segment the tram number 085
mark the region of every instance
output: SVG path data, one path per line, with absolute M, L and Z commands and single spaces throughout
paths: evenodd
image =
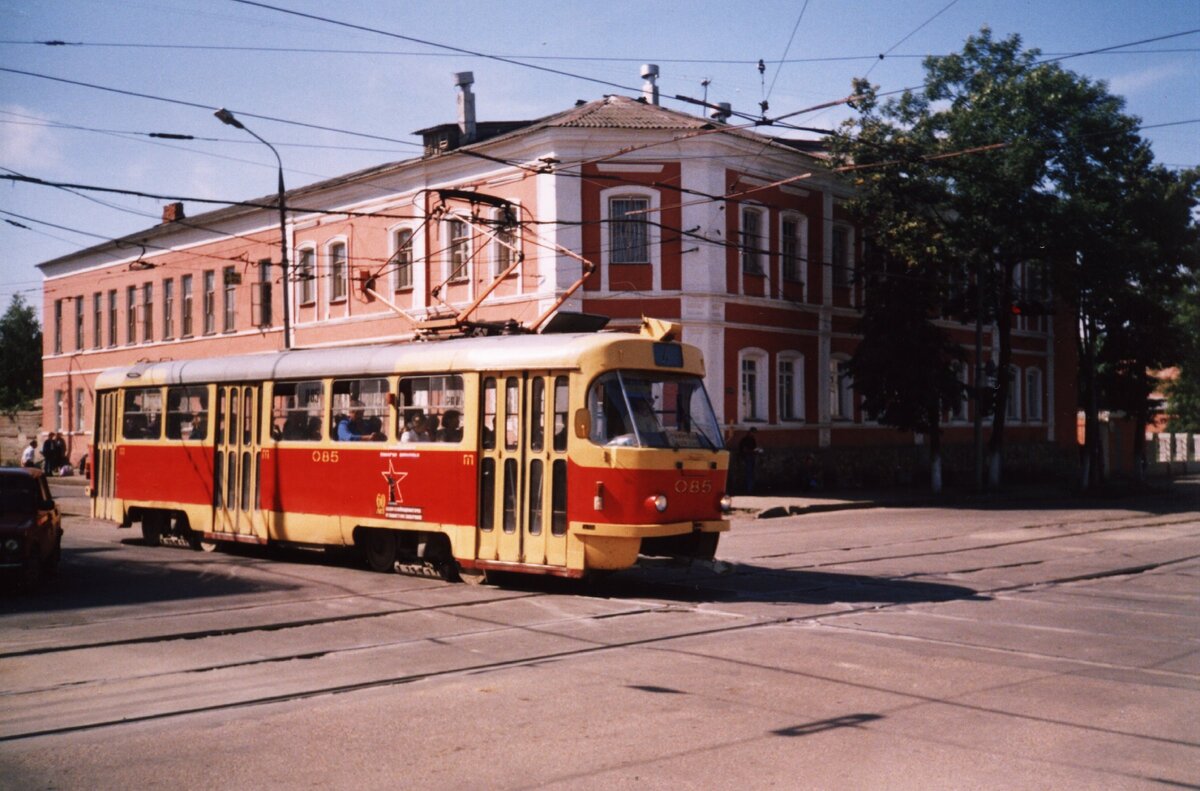
M 680 479 L 675 484 L 674 488 L 676 493 L 685 494 L 706 494 L 712 492 L 712 481 L 709 479 Z
M 314 450 L 311 457 L 313 462 L 318 463 L 337 463 L 339 460 L 339 451 L 335 450 Z

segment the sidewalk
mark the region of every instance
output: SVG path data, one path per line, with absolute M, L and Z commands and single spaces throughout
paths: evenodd
M 940 495 L 935 495 L 923 488 L 897 488 L 882 490 L 782 493 L 755 495 L 733 495 L 733 511 L 752 515 L 759 519 L 844 510 L 884 507 L 982 507 L 1011 506 L 1021 503 L 1073 503 L 1084 506 L 1106 501 L 1152 496 L 1181 496 L 1195 502 L 1195 510 L 1200 510 L 1200 475 L 1190 474 L 1164 478 L 1154 478 L 1143 484 L 1124 481 L 1111 481 L 1105 490 L 1086 493 L 1072 490 L 1064 484 L 1011 484 L 1003 486 L 999 492 L 978 492 L 968 489 L 948 488 Z

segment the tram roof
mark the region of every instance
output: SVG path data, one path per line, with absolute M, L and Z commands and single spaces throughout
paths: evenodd
M 96 385 L 99 390 L 127 386 L 317 378 L 332 376 L 375 375 L 379 376 L 407 372 L 451 372 L 578 368 L 583 357 L 617 345 L 647 343 L 644 335 L 620 332 L 595 332 L 539 335 L 508 335 L 294 350 L 234 356 L 172 361 L 139 363 L 132 366 L 108 369 L 98 376 Z

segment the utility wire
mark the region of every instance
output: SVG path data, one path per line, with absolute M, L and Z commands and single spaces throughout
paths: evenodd
M 481 52 L 428 40 L 345 21 L 276 6 L 254 0 L 231 0 L 237 3 L 346 28 L 385 36 L 452 52 L 480 57 L 521 67 L 595 83 L 637 93 L 640 89 L 588 76 L 525 62 L 508 57 Z
M 462 53 L 415 51 L 353 49 L 309 47 L 285 47 L 183 44 L 177 43 L 96 42 L 48 40 L 0 40 L 0 45 L 96 48 L 157 49 L 274 53 L 289 54 L 340 54 L 345 55 L 429 57 L 457 57 Z M 711 65 L 756 65 L 757 59 L 677 58 L 658 56 L 628 57 L 505 53 L 497 56 L 511 59 L 580 62 L 644 63 L 648 62 Z M 792 58 L 764 61 L 766 65 L 818 63 L 856 61 L 876 61 L 880 56 L 873 54 Z M 1173 48 L 1167 49 L 1131 50 L 1110 54 L 1180 54 L 1200 51 L 1196 48 Z M 892 59 L 924 59 L 934 53 L 893 53 L 889 50 L 885 55 Z M 1046 57 L 1074 54 L 1057 52 L 1045 52 Z
M 801 22 L 809 3 L 809 0 L 805 0 L 796 21 L 782 56 L 778 64 L 770 86 L 765 95 L 763 101 L 763 114 L 765 115 L 767 108 L 767 103 L 773 91 L 784 63 L 790 50 Z
M 869 76 L 872 70 L 898 47 L 958 2 L 958 0 L 953 0 L 923 22 L 917 27 L 902 38 L 890 48 L 884 52 L 879 54 L 878 59 L 867 71 L 864 75 L 864 78 Z

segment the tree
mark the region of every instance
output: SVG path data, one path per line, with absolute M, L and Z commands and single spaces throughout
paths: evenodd
M 967 40 L 961 53 L 925 59 L 925 87 L 879 104 L 873 86 L 856 81 L 858 118 L 849 121 L 833 147 L 841 162 L 857 168 L 858 204 L 869 237 L 902 260 L 913 260 L 923 245 L 936 256 L 922 275 L 942 281 L 943 313 L 965 322 L 982 321 L 994 327 L 997 340 L 996 375 L 988 403 L 979 398 L 976 412 L 991 411 L 989 482 L 998 487 L 1009 396 L 1013 319 L 1027 301 L 1013 275 L 1022 266 L 1057 282 L 1061 295 L 1075 296 L 1081 234 L 1065 233 L 1064 218 L 1089 219 L 1086 212 L 1110 208 L 1097 192 L 1105 168 L 1121 162 L 1123 173 L 1134 173 L 1138 162 L 1145 164 L 1145 147 L 1136 134 L 1137 120 L 1122 114 L 1123 103 L 1103 87 L 1051 63 L 1037 63 L 1037 50 L 1022 51 L 1019 36 L 996 41 L 987 28 Z M 906 211 L 892 210 L 898 200 L 911 201 Z
M 0 369 L 5 372 L 0 384 L 0 411 L 11 413 L 17 410 L 30 408 L 34 400 L 40 397 L 42 392 L 42 331 L 33 308 L 26 304 L 21 294 L 15 294 L 7 310 L 0 319 Z
M 1168 429 L 1173 432 L 1200 433 L 1200 268 L 1193 271 L 1190 285 L 1182 290 L 1176 302 L 1176 321 L 1181 335 L 1182 345 L 1177 376 L 1167 387 L 1169 424 Z
M 956 373 L 964 358 L 962 350 L 952 342 L 948 332 L 933 321 L 940 307 L 939 290 L 935 281 L 918 262 L 893 261 L 879 262 L 867 275 L 866 303 L 858 328 L 862 339 L 847 367 L 856 391 L 863 399 L 863 408 L 872 418 L 903 431 L 919 432 L 929 438 L 931 490 L 936 494 L 942 491 L 941 443 L 943 414 L 952 410 L 962 397 L 963 386 Z

